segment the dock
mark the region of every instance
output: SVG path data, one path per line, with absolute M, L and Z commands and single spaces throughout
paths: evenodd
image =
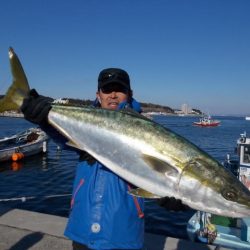
M 72 242 L 63 235 L 65 226 L 67 222 L 67 218 L 63 217 L 46 214 L 24 210 L 16 209 L 10 209 L 6 207 L 0 207 L 0 250 L 27 250 L 25 249 L 33 250 L 72 250 Z M 145 238 L 145 245 L 143 250 L 211 250 L 216 249 L 225 250 L 229 248 L 216 247 L 215 246 L 196 243 L 186 240 L 146 233 Z

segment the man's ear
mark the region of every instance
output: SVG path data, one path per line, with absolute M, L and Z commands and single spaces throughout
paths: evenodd
M 96 92 L 96 97 L 99 103 L 101 104 L 101 100 L 99 92 Z

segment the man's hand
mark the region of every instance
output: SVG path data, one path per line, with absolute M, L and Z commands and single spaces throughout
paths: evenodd
M 167 210 L 174 211 L 185 211 L 190 209 L 187 205 L 183 204 L 181 200 L 177 199 L 176 199 L 173 197 L 165 197 L 157 200 L 158 205 L 160 205 L 162 207 L 166 208 Z
M 20 109 L 24 115 L 25 119 L 33 123 L 40 125 L 46 122 L 47 122 L 48 113 L 51 108 L 51 104 L 54 100 L 52 98 L 39 95 L 35 89 L 31 89 L 33 90 L 30 90 L 29 96 L 23 100 L 23 103 Z
M 80 155 L 79 160 L 81 161 L 85 161 L 91 166 L 95 164 L 96 161 L 97 160 L 85 151 L 80 151 Z

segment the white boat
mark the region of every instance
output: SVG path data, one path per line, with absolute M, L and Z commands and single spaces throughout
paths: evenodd
M 246 116 L 245 118 L 246 120 L 250 120 L 250 116 Z
M 197 211 L 191 218 L 188 223 L 187 227 L 187 231 L 188 235 L 191 240 L 224 247 L 231 249 L 250 249 L 250 217 L 246 218 L 239 218 L 239 219 L 220 216 L 215 215 L 201 211 Z M 231 159 L 230 155 L 227 155 L 227 158 L 224 163 L 224 166 L 230 170 L 233 174 L 237 176 L 244 185 L 250 190 L 250 138 L 247 138 L 246 133 L 242 133 L 237 141 L 237 155 L 235 160 Z
M 21 132 L 12 136 L 3 138 L 0 139 L 0 162 L 7 161 L 17 161 L 22 159 L 42 152 L 46 152 L 47 150 L 47 143 L 49 138 L 48 137 L 46 133 L 39 128 L 31 128 L 29 129 Z

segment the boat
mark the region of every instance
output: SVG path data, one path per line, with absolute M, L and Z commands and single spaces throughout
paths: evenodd
M 212 119 L 210 115 L 207 116 L 207 115 L 203 116 L 198 120 L 200 121 L 193 122 L 193 125 L 197 126 L 206 127 L 214 127 L 220 125 L 221 122 L 218 120 L 216 120 Z
M 1 138 L 0 141 L 0 162 L 9 161 L 18 161 L 29 156 L 31 156 L 40 153 L 45 153 L 47 150 L 47 143 L 49 138 L 46 133 L 39 128 L 30 128 L 26 130 L 8 137 Z
M 250 120 L 250 116 L 246 116 L 245 118 L 246 120 Z
M 244 218 L 233 218 L 220 216 L 200 211 L 197 211 L 191 218 L 188 222 L 187 227 L 187 231 L 190 241 L 201 242 L 231 249 L 250 249 L 250 217 Z M 237 141 L 236 154 L 234 158 L 233 158 L 228 154 L 225 161 L 223 163 L 224 167 L 228 168 L 250 191 L 250 138 L 247 138 L 246 132 L 243 132 Z

